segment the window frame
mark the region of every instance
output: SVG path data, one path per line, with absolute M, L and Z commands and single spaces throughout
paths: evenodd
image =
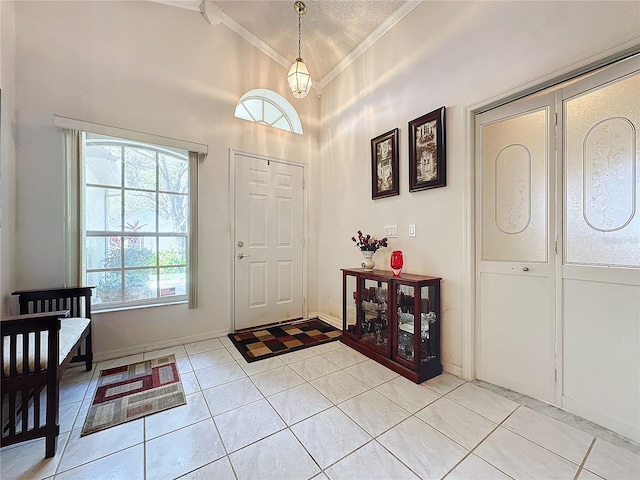
M 107 190 L 117 190 L 120 198 L 120 215 L 121 221 L 120 230 L 89 230 L 86 226 L 82 229 L 83 241 L 82 282 L 86 283 L 91 273 L 115 273 L 120 272 L 120 301 L 93 304 L 96 311 L 168 304 L 184 303 L 188 302 L 188 279 L 189 263 L 187 246 L 191 235 L 188 211 L 186 217 L 187 224 L 184 232 L 161 232 L 160 219 L 159 197 L 163 194 L 178 195 L 186 197 L 188 207 L 190 200 L 190 190 L 189 185 L 190 175 L 189 152 L 185 150 L 171 149 L 159 145 L 125 139 L 82 132 L 83 153 L 82 158 L 84 173 L 87 168 L 86 148 L 89 144 L 119 147 L 122 166 L 119 173 L 119 185 L 112 185 L 88 182 L 84 174 L 82 179 L 83 197 L 86 197 L 87 188 L 97 188 Z M 125 223 L 127 191 L 154 195 L 155 229 L 151 231 L 127 231 Z M 153 152 L 155 167 L 155 188 L 145 188 L 138 186 L 127 186 L 126 175 L 126 148 L 147 150 Z M 105 238 L 107 246 L 114 239 L 119 239 L 120 267 L 89 268 L 86 263 L 86 244 L 89 238 Z M 183 160 L 186 165 L 187 192 L 183 193 L 162 189 L 160 179 L 160 159 L 161 155 Z M 127 266 L 125 242 L 137 238 L 154 238 L 155 265 Z M 152 271 L 156 278 L 155 296 L 127 301 L 127 272 Z M 162 265 L 160 259 L 160 242 L 161 238 L 185 238 L 185 262 L 180 264 Z M 162 297 L 161 272 L 170 268 L 185 268 L 185 293 Z M 86 202 L 83 202 L 81 215 L 85 215 Z M 99 299 L 97 290 L 93 298 Z
M 208 146 L 204 144 L 84 121 L 53 114 L 54 125 L 62 130 L 64 137 L 64 157 L 65 189 L 66 197 L 64 223 L 65 249 L 64 247 L 65 285 L 83 285 L 87 282 L 83 274 L 85 268 L 84 223 L 84 152 L 83 133 L 100 135 L 115 138 L 127 143 L 141 143 L 150 145 L 161 150 L 175 151 L 175 149 L 188 151 L 188 213 L 189 233 L 187 249 L 186 272 L 186 299 L 177 300 L 175 296 L 167 297 L 157 297 L 140 301 L 127 301 L 104 304 L 94 303 L 94 311 L 99 312 L 125 310 L 187 303 L 189 309 L 197 309 L 198 277 L 198 165 L 206 159 L 208 152 Z M 127 232 L 123 229 L 119 234 L 124 237 Z M 176 236 L 171 232 L 167 232 L 168 236 Z

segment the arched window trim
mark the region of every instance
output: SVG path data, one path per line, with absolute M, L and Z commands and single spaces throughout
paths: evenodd
M 303 131 L 300 119 L 295 109 L 286 99 L 275 92 L 267 89 L 255 89 L 247 92 L 241 97 L 237 104 L 234 117 L 270 126 L 302 135 Z M 269 104 L 274 108 L 282 114 L 270 122 L 265 120 L 265 104 Z M 261 102 L 259 118 L 255 109 L 248 108 L 247 103 L 252 100 L 257 100 Z M 281 122 L 283 118 L 289 128 L 282 127 Z

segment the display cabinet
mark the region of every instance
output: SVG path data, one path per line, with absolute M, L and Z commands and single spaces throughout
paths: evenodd
M 389 271 L 375 270 L 366 272 L 361 269 L 343 269 L 343 329 L 342 342 L 415 382 L 420 383 L 442 373 L 440 350 L 440 327 L 441 323 L 440 306 L 440 278 L 402 273 L 396 277 Z

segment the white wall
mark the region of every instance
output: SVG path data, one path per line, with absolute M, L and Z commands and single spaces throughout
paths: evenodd
M 51 124 L 53 113 L 87 121 L 208 144 L 210 154 L 199 170 L 200 216 L 199 309 L 188 311 L 184 305 L 95 315 L 94 341 L 97 357 L 122 354 L 148 346 L 175 343 L 184 338 L 194 339 L 227 332 L 230 324 L 230 255 L 228 181 L 230 148 L 306 163 L 317 161 L 319 101 L 313 94 L 300 103 L 284 90 L 286 70 L 223 25 L 211 27 L 199 13 L 148 2 L 18 2 L 16 6 L 17 53 L 16 70 L 18 117 L 17 129 L 18 187 L 18 273 L 14 288 L 36 288 L 63 285 L 65 272 L 63 215 L 64 189 L 62 133 Z M 292 100 L 300 115 L 306 135 L 300 136 L 233 118 L 236 101 L 251 88 L 269 88 Z M 317 308 L 312 298 L 311 312 Z
M 321 193 L 316 204 L 320 232 L 318 281 L 319 311 L 341 317 L 341 292 L 340 268 L 358 266 L 362 258 L 349 239 L 357 230 L 381 236 L 385 225 L 399 225 L 399 238 L 390 240 L 390 247 L 374 255 L 377 264 L 387 268 L 391 249 L 404 251 L 405 272 L 442 276 L 443 312 L 442 356 L 445 370 L 460 374 L 462 363 L 462 325 L 465 273 L 465 225 L 471 212 L 466 212 L 467 176 L 471 155 L 468 148 L 466 108 L 561 71 L 605 50 L 638 37 L 638 4 L 634 2 L 424 2 L 324 89 L 322 100 L 321 160 L 312 170 L 321 182 Z M 446 106 L 447 187 L 408 193 L 408 122 L 442 106 Z M 370 139 L 396 127 L 400 127 L 400 196 L 371 201 Z M 409 223 L 416 223 L 417 237 L 408 238 Z
M 0 78 L 1 100 L 0 125 L 0 202 L 1 216 L 0 239 L 0 316 L 17 313 L 10 310 L 11 302 L 7 301 L 15 281 L 15 252 L 16 246 L 15 239 L 16 223 L 15 172 L 16 164 L 15 141 L 15 10 L 13 2 L 0 2 Z
M 637 2 L 424 2 L 324 89 L 321 101 L 312 95 L 294 104 L 301 114 L 306 136 L 302 137 L 233 119 L 235 101 L 250 88 L 271 88 L 285 96 L 284 69 L 223 26 L 211 27 L 197 13 L 148 2 L 18 2 L 16 7 L 17 163 L 17 277 L 10 289 L 45 287 L 63 284 L 64 273 L 62 212 L 64 204 L 61 133 L 52 126 L 52 113 L 94 122 L 209 144 L 211 154 L 200 170 L 200 308 L 167 307 L 98 315 L 94 338 L 98 355 L 223 331 L 229 327 L 229 259 L 232 251 L 228 229 L 228 149 L 232 148 L 310 163 L 309 310 L 341 317 L 340 267 L 360 265 L 360 257 L 350 239 L 357 229 L 381 236 L 383 225 L 398 225 L 400 236 L 374 258 L 386 267 L 392 248 L 405 251 L 405 271 L 443 276 L 443 360 L 448 371 L 461 373 L 464 269 L 465 177 L 469 162 L 465 108 L 567 68 L 637 35 Z M 444 104 L 447 108 L 447 187 L 413 193 L 408 192 L 407 122 Z M 370 197 L 370 139 L 395 127 L 400 127 L 401 196 L 373 201 Z M 407 238 L 407 224 L 417 224 L 417 238 Z

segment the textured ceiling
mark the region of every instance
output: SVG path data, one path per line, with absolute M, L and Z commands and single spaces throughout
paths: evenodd
M 302 56 L 314 79 L 319 80 L 327 75 L 332 68 L 348 55 L 391 16 L 402 4 L 402 0 L 306 0 L 307 13 L 301 17 L 302 40 Z M 297 58 L 298 40 L 298 16 L 293 6 L 295 1 L 271 1 L 216 0 L 215 3 L 220 6 L 225 13 L 292 63 Z
M 311 74 L 315 85 L 320 86 L 331 80 L 338 72 L 341 62 L 352 60 L 396 22 L 418 5 L 420 1 L 398 0 L 304 0 L 307 7 L 307 13 L 301 17 L 302 41 L 302 56 Z M 298 56 L 298 16 L 294 8 L 294 0 L 208 0 L 222 9 L 222 23 L 227 16 L 258 40 L 276 53 L 275 57 L 288 68 Z M 198 11 L 202 2 L 198 0 L 151 0 L 158 2 Z

